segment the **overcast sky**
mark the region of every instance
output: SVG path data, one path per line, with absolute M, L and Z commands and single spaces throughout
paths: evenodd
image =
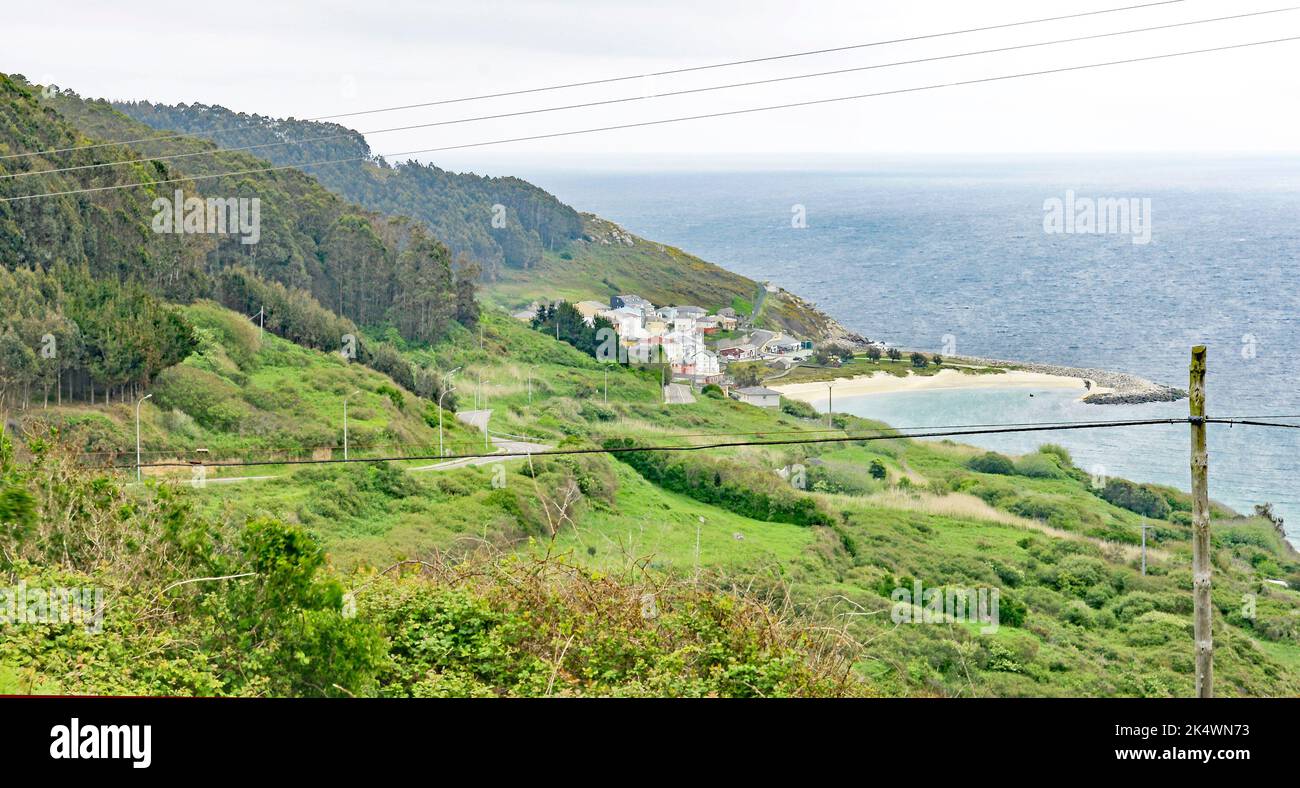
M 289 2 L 230 0 L 220 3 L 84 2 L 9 3 L 0 69 L 97 97 L 209 103 L 270 115 L 308 117 L 891 39 L 1128 5 L 1140 0 L 993 1 L 949 0 L 794 2 L 787 0 L 588 0 Z M 1300 41 L 1241 50 L 826 105 L 565 138 L 424 157 L 458 169 L 501 157 L 572 159 L 574 154 L 599 154 L 600 161 L 634 162 L 651 152 L 677 157 L 704 154 L 857 154 L 1158 151 L 1300 151 Z M 879 91 L 1300 35 L 1300 12 L 791 82 L 534 116 L 368 136 L 375 152 L 386 153 Z M 340 122 L 364 132 L 381 128 L 928 57 L 1277 8 L 1282 0 L 1186 1 L 1147 9 L 640 81 L 349 118 Z

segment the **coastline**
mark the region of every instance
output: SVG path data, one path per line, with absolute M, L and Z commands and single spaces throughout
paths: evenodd
M 1096 368 L 1080 368 L 1029 362 L 1020 362 L 972 357 L 954 357 L 953 362 L 978 364 L 984 366 L 1026 371 L 1073 379 L 1085 379 L 1093 382 L 1093 391 L 1082 398 L 1084 402 L 1091 404 L 1137 404 L 1153 402 L 1172 402 L 1187 398 L 1187 392 L 1181 389 L 1149 381 L 1136 375 Z
M 1007 371 L 997 374 L 970 375 L 954 369 L 944 369 L 933 375 L 909 375 L 901 377 L 883 371 L 837 380 L 834 391 L 841 396 L 851 396 L 931 390 L 1045 388 L 1077 389 L 1083 402 L 1091 404 L 1131 404 L 1172 401 L 1185 398 L 1186 392 L 1149 381 L 1134 375 L 1098 369 L 965 357 L 953 357 L 948 360 L 955 364 L 968 364 L 1002 368 Z M 819 400 L 826 395 L 827 381 L 768 385 L 783 396 L 804 401 Z
M 944 369 L 933 375 L 909 375 L 902 377 L 883 371 L 834 381 L 834 394 L 841 397 L 920 391 L 983 388 L 1056 388 L 1077 389 L 1082 398 L 1088 391 L 1079 377 L 1060 375 L 1028 370 L 1012 370 L 999 374 L 971 375 L 952 369 Z M 807 402 L 827 398 L 827 381 L 768 385 L 786 397 Z M 1114 393 L 1094 386 L 1094 393 Z

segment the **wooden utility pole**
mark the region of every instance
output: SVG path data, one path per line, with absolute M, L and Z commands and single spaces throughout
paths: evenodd
M 1206 363 L 1206 347 L 1199 345 L 1192 347 L 1189 386 L 1191 453 L 1190 461 L 1193 507 L 1192 525 L 1195 659 L 1196 665 L 1196 695 L 1201 698 L 1213 697 L 1213 648 L 1211 606 L 1211 557 L 1208 485 L 1208 459 L 1205 421 L 1206 405 L 1205 381 Z

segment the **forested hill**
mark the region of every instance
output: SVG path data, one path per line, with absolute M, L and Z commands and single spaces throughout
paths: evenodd
M 463 254 L 477 262 L 488 281 L 498 278 L 503 268 L 528 269 L 541 262 L 545 250 L 556 250 L 583 235 L 583 225 L 578 213 L 542 189 L 515 177 L 489 177 L 455 173 L 413 161 L 391 164 L 374 155 L 362 134 L 337 124 L 275 118 L 254 114 L 237 113 L 223 107 L 198 104 L 165 105 L 143 102 L 113 102 L 116 109 L 155 128 L 206 137 L 222 148 L 251 148 L 248 152 L 277 164 L 300 166 L 316 161 L 354 159 L 343 163 L 313 166 L 306 170 L 337 194 L 373 210 L 391 214 L 405 214 L 421 220 L 457 255 Z
M 249 316 L 265 306 L 265 328 L 305 346 L 338 351 L 344 335 L 362 336 L 357 327 L 394 331 L 415 342 L 434 342 L 446 337 L 456 324 L 476 326 L 475 270 L 454 271 L 450 252 L 417 221 L 385 215 L 351 205 L 295 169 L 208 178 L 215 173 L 264 168 L 267 162 L 242 153 L 139 162 L 142 156 L 188 155 L 217 150 L 213 144 L 185 138 L 98 147 L 100 141 L 135 140 L 157 133 L 100 102 L 88 102 L 71 92 L 42 92 L 19 76 L 0 75 L 0 157 L 0 186 L 0 198 L 140 183 L 141 187 L 0 202 L 0 266 L 12 272 L 0 303 L 0 401 L 35 389 L 82 399 L 125 396 L 189 354 L 188 332 L 166 305 L 210 296 Z M 178 189 L 185 197 L 258 198 L 260 241 L 246 245 L 238 235 L 157 232 L 155 199 L 173 199 Z M 359 340 L 355 356 L 414 390 L 434 387 L 384 344 Z M 112 167 L 80 167 L 135 160 Z
M 713 307 L 759 308 L 753 323 L 815 338 L 837 340 L 857 338 L 811 304 L 784 290 L 769 297 L 758 283 L 680 250 L 638 237 L 595 215 L 578 213 L 542 189 L 512 176 L 497 178 L 454 173 L 414 161 L 392 164 L 373 156 L 363 135 L 337 124 L 274 118 L 234 112 L 223 107 L 198 104 L 168 106 L 146 102 L 114 102 L 113 107 L 159 130 L 205 137 L 224 148 L 249 148 L 248 152 L 280 165 L 302 166 L 333 192 L 373 210 L 418 218 L 457 255 L 464 254 L 481 269 L 485 293 L 491 299 L 514 310 L 536 300 L 599 298 L 633 291 L 659 304 L 690 303 Z M 353 159 L 339 164 L 306 166 L 309 161 Z

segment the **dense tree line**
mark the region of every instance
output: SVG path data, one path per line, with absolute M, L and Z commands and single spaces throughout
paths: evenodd
M 604 331 L 613 332 L 614 326 L 610 321 L 598 315 L 590 325 L 586 323 L 580 312 L 570 303 L 562 301 L 557 304 L 540 305 L 530 324 L 534 329 L 548 334 L 568 343 L 586 354 L 597 356 L 603 342 L 613 337 L 613 347 L 607 349 L 615 353 L 618 349 L 617 335 L 601 333 Z M 625 361 L 620 355 L 619 362 Z
M 409 341 L 434 342 L 446 337 L 457 323 L 473 328 L 480 315 L 474 292 L 479 270 L 467 261 L 453 267 L 450 251 L 415 220 L 385 217 L 350 206 L 301 172 L 283 171 L 203 180 L 203 193 L 187 182 L 151 188 L 55 196 L 0 203 L 0 270 L 5 276 L 0 324 L 0 398 L 20 406 L 49 393 L 57 404 L 65 397 L 88 401 L 118 400 L 139 393 L 161 369 L 183 360 L 193 347 L 192 333 L 179 313 L 165 303 L 212 296 L 250 316 L 265 308 L 268 330 L 310 347 L 338 351 L 344 334 L 357 338 L 352 358 L 380 370 L 414 393 L 435 398 L 442 388 L 436 373 L 412 367 L 393 346 L 362 340 L 358 325 L 377 330 L 392 328 Z M 67 91 L 41 97 L 23 78 L 0 75 L 0 151 L 11 152 L 93 145 L 97 139 L 139 138 L 150 131 L 103 103 L 86 101 Z M 188 196 L 258 197 L 261 206 L 259 242 L 245 245 L 239 237 L 202 234 L 177 235 L 153 231 L 153 199 L 174 196 L 176 185 Z M 263 160 L 241 157 L 192 157 L 183 170 L 157 160 L 124 168 L 85 169 L 33 179 L 0 179 L 0 196 L 94 188 L 133 177 L 146 182 L 266 165 Z M 0 160 L 0 175 L 137 157 L 135 149 L 107 147 Z M 207 143 L 180 139 L 139 144 L 145 154 L 160 155 L 213 149 Z
M 98 192 L 92 199 L 83 195 L 65 194 L 0 202 L 0 265 L 10 268 L 49 268 L 61 264 L 87 268 L 94 276 L 119 282 L 136 281 L 156 294 L 172 300 L 186 300 L 202 294 L 203 263 L 212 246 L 211 237 L 162 235 L 149 232 L 151 197 L 123 190 Z M 63 167 L 80 167 L 134 157 L 132 150 L 118 146 L 87 148 L 93 142 L 49 108 L 21 78 L 0 74 L 0 152 L 10 157 L 0 160 L 0 175 L 17 175 Z M 0 197 L 12 198 L 43 192 L 62 192 L 165 177 L 153 163 L 86 169 L 33 177 L 0 178 Z M 24 152 L 68 148 L 74 150 L 47 156 L 12 156 Z
M 138 285 L 121 285 L 110 279 L 94 279 L 86 269 L 60 268 L 51 273 L 40 269 L 0 269 L 0 407 L 25 407 L 37 398 L 44 405 L 62 402 L 64 398 L 92 401 L 124 401 L 138 394 L 162 370 L 185 359 L 196 347 L 192 329 L 177 310 L 160 302 Z
M 156 129 L 204 136 L 225 148 L 260 145 L 255 154 L 279 165 L 302 165 L 313 161 L 351 159 L 355 161 L 312 167 L 309 171 L 331 191 L 366 208 L 387 214 L 412 216 L 425 224 L 456 255 L 465 255 L 479 265 L 483 274 L 494 279 L 503 267 L 528 268 L 540 261 L 543 251 L 560 248 L 584 234 L 580 215 L 550 194 L 516 177 L 497 178 L 455 173 L 415 161 L 391 164 L 373 155 L 363 135 L 337 124 L 274 118 L 253 114 L 235 113 L 223 107 L 198 104 L 161 105 L 148 102 L 114 102 L 114 108 Z M 273 144 L 292 140 L 296 145 Z
M 366 327 L 395 326 L 406 339 L 432 343 L 446 337 L 456 321 L 472 327 L 479 315 L 473 289 L 479 272 L 472 264 L 453 266 L 453 253 L 420 222 L 402 217 L 388 217 L 346 202 L 304 172 L 292 169 L 229 176 L 222 173 L 265 168 L 268 161 L 239 151 L 218 155 L 192 155 L 154 163 L 158 179 L 182 176 L 202 179 L 201 195 L 259 200 L 258 241 L 250 244 L 237 234 L 189 235 L 176 236 L 149 232 L 149 216 L 133 229 L 155 239 L 180 239 L 200 247 L 200 279 L 190 293 L 165 293 L 174 298 L 211 295 L 214 280 L 232 266 L 247 267 L 263 279 L 305 292 L 339 316 Z M 61 92 L 44 101 L 43 110 L 52 108 L 84 134 L 97 139 L 146 139 L 153 129 L 118 112 L 108 102 L 86 100 L 70 92 Z M 139 156 L 171 156 L 214 151 L 215 145 L 197 139 L 173 138 L 133 142 Z M 173 198 L 171 186 L 135 196 L 146 208 L 156 196 Z M 199 190 L 183 189 L 185 196 L 200 195 Z
M 437 371 L 412 363 L 389 343 L 367 339 L 355 323 L 328 310 L 305 291 L 288 288 L 277 282 L 268 282 L 246 267 L 234 266 L 223 271 L 217 282 L 218 300 L 226 307 L 245 314 L 261 314 L 265 329 L 302 346 L 329 352 L 336 352 L 385 374 L 409 391 L 427 399 L 436 400 L 446 386 Z M 442 400 L 446 407 L 455 410 L 454 394 Z

